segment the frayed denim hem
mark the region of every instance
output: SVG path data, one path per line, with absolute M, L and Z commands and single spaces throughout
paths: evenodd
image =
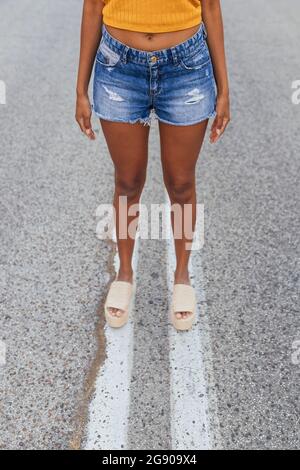
M 216 111 L 214 110 L 213 112 L 202 118 L 197 119 L 196 121 L 190 122 L 172 122 L 161 118 L 157 115 L 156 114 L 156 119 L 161 122 L 164 123 L 176 126 L 189 126 L 193 125 L 198 124 L 216 116 Z
M 120 119 L 116 118 L 112 118 L 105 116 L 100 113 L 97 112 L 93 109 L 94 114 L 100 119 L 101 119 L 113 122 L 127 123 L 134 124 L 139 123 L 144 125 L 145 126 L 151 126 L 151 122 L 152 118 L 151 113 L 148 117 L 144 118 L 139 118 L 132 120 Z
M 133 120 L 129 120 L 116 118 L 111 118 L 104 115 L 95 111 L 93 104 L 92 109 L 95 115 L 100 119 L 101 119 L 113 122 L 127 123 L 134 124 L 139 123 L 145 126 L 151 126 L 152 119 L 168 124 L 176 126 L 188 126 L 197 124 L 205 121 L 216 116 L 216 111 L 215 109 L 207 115 L 192 122 L 173 122 L 163 119 L 159 117 L 154 109 L 152 109 L 148 117 L 144 118 L 137 118 Z

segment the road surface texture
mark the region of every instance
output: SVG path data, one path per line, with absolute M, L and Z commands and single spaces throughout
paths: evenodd
M 193 252 L 192 274 L 198 297 L 198 323 L 190 333 L 177 333 L 169 326 L 168 317 L 174 255 L 169 241 L 139 240 L 135 255 L 137 285 L 130 323 L 120 332 L 109 331 L 102 320 L 103 301 L 116 264 L 115 243 L 96 238 L 96 207 L 112 201 L 113 171 L 101 130 L 95 144 L 82 137 L 73 119 L 81 1 L 2 0 L 0 4 L 0 80 L 6 84 L 6 104 L 0 104 L 1 160 L 0 212 L 1 216 L 0 275 L 1 342 L 2 354 L 0 369 L 0 449 L 208 449 L 299 449 L 299 381 L 300 357 L 294 349 L 300 339 L 299 308 L 299 202 L 300 107 L 292 103 L 292 81 L 299 79 L 300 5 L 298 1 L 261 0 L 229 0 L 223 2 L 232 100 L 232 123 L 221 143 L 213 147 L 206 141 L 199 163 L 197 175 L 199 202 L 205 205 L 205 242 L 203 250 Z M 148 180 L 142 199 L 145 204 L 166 202 L 159 159 L 158 127 L 154 121 L 151 131 Z

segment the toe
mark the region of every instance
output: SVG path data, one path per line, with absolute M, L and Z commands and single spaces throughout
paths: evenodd
M 120 315 L 119 314 L 120 310 L 116 308 L 111 307 L 109 309 L 109 313 L 113 316 L 115 317 Z
M 176 318 L 180 320 L 181 319 L 187 319 L 191 314 L 191 312 L 176 312 Z

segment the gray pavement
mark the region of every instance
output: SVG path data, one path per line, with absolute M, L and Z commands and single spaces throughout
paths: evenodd
M 82 138 L 73 119 L 81 1 L 5 0 L 0 3 L 0 79 L 6 83 L 7 105 L 0 105 L 1 161 L 0 212 L 1 216 L 0 275 L 0 339 L 7 346 L 6 365 L 0 365 L 0 449 L 64 449 L 84 447 L 89 427 L 88 410 L 96 380 L 106 363 L 107 341 L 101 313 L 106 291 L 113 274 L 114 243 L 97 240 L 95 210 L 99 204 L 111 202 L 113 180 L 112 167 L 101 131 L 95 145 Z M 299 449 L 299 379 L 300 361 L 293 359 L 293 346 L 300 338 L 299 311 L 299 136 L 300 106 L 291 104 L 292 81 L 299 79 L 300 2 L 227 0 L 223 1 L 232 97 L 232 123 L 221 143 L 215 147 L 205 144 L 198 167 L 199 202 L 205 205 L 205 247 L 194 255 L 194 282 L 201 284 L 200 315 L 208 332 L 202 340 L 208 404 L 206 411 L 211 434 L 210 447 L 229 449 Z M 170 449 L 174 441 L 173 428 L 172 376 L 169 365 L 169 350 L 173 343 L 168 332 L 167 248 L 163 242 L 141 240 L 138 257 L 138 272 L 133 327 L 133 352 L 127 437 L 128 448 Z M 143 202 L 164 202 L 159 156 L 157 124 L 151 130 L 149 171 Z M 190 375 L 191 394 L 194 374 Z

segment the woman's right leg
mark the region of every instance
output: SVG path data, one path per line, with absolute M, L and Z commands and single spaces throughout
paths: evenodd
M 145 183 L 148 157 L 148 147 L 149 131 L 150 127 L 139 123 L 134 124 L 114 122 L 101 119 L 101 125 L 115 169 L 115 181 L 114 204 L 116 216 L 116 230 L 120 267 L 117 276 L 117 280 L 121 281 L 132 282 L 133 273 L 132 266 L 132 258 L 135 240 L 131 233 L 128 233 L 128 226 L 137 220 L 137 215 L 127 216 L 131 206 L 138 203 Z M 123 312 L 109 305 L 110 314 L 118 316 L 121 316 Z M 126 197 L 126 204 L 119 198 Z M 119 221 L 125 221 L 126 226 L 124 231 L 123 223 Z

